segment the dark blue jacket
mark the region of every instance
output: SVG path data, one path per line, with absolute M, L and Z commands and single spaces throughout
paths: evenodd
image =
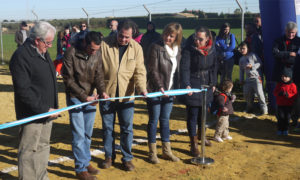
M 297 59 L 299 59 L 299 55 L 297 53 L 297 56 L 295 57 L 290 56 L 290 52 L 294 52 L 298 53 L 299 47 L 300 49 L 300 38 L 296 36 L 295 37 L 295 38 L 291 40 L 291 44 L 287 48 L 286 41 L 286 37 L 285 35 L 275 40 L 273 46 L 272 52 L 275 60 L 272 75 L 272 80 L 278 82 L 282 81 L 281 80 L 281 75 L 284 68 L 288 68 L 293 69 L 294 67 L 294 65 Z
M 14 88 L 15 102 L 15 107 L 17 119 L 20 119 L 46 112 L 51 108 L 58 108 L 58 103 L 57 90 L 55 68 L 53 63 L 48 53 L 49 52 L 45 53 L 45 60 L 38 54 L 36 49 L 31 46 L 31 42 L 29 38 L 28 38 L 23 45 L 18 48 L 14 53 L 10 61 L 9 67 L 12 75 L 13 84 Z
M 187 44 L 183 51 L 180 65 L 181 85 L 182 88 L 186 88 L 188 85 L 192 88 L 200 88 L 204 85 L 208 85 L 209 87 L 207 94 L 207 103 L 212 102 L 213 96 L 212 87 L 217 85 L 217 61 L 215 48 L 213 43 L 212 47 L 209 52 L 207 56 L 202 55 L 199 51 L 195 49 L 194 42 L 192 41 L 186 41 L 190 44 Z M 193 93 L 193 96 L 184 95 L 184 104 L 191 106 L 202 106 L 202 93 Z

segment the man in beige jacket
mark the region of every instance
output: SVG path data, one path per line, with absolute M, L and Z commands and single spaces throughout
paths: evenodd
M 132 39 L 132 33 L 135 23 L 129 20 L 125 20 L 119 24 L 117 36 L 109 36 L 102 41 L 101 46 L 101 50 L 103 62 L 103 67 L 106 91 L 109 97 L 117 97 L 130 96 L 134 95 L 135 91 L 140 94 L 146 96 L 147 92 L 146 87 L 146 71 L 144 65 L 143 51 L 140 45 Z M 102 168 L 109 168 L 116 158 L 115 151 L 115 138 L 114 127 L 116 115 L 117 112 L 121 131 L 120 140 L 121 151 L 123 156 L 122 161 L 125 170 L 130 171 L 134 170 L 134 166 L 131 161 L 133 157 L 131 149 L 133 138 L 133 125 L 134 103 L 133 98 L 121 100 L 100 102 L 100 110 L 102 118 L 102 125 L 104 134 L 103 136 L 104 142 L 105 160 L 101 165 Z

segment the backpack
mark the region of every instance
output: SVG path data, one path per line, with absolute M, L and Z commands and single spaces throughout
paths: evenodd
M 211 103 L 210 110 L 209 110 L 212 115 L 217 115 L 219 116 L 221 112 L 220 109 L 219 105 L 217 101 L 217 94 L 214 98 L 213 102 Z M 226 103 L 227 97 L 224 93 L 220 93 L 219 95 L 224 96 L 224 104 Z

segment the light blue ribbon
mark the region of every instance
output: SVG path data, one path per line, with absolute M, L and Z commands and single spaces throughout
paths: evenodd
M 0 130 L 3 129 L 20 125 L 27 123 L 43 118 L 50 116 L 54 114 L 59 113 L 70 110 L 76 108 L 94 103 L 100 101 L 119 100 L 123 99 L 138 98 L 143 98 L 146 96 L 140 95 L 134 95 L 136 96 L 131 96 L 117 97 L 105 99 L 99 99 L 92 101 L 79 104 L 70 106 L 52 111 L 36 115 L 30 117 L 15 121 L 7 123 L 1 124 L 0 126 Z M 148 98 L 159 97 L 164 95 L 175 96 L 182 95 L 190 93 L 198 93 L 203 91 L 207 91 L 207 89 L 175 89 L 177 90 L 173 90 L 165 91 L 165 93 L 159 92 L 148 93 L 147 96 Z

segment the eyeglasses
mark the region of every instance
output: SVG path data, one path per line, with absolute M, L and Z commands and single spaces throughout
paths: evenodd
M 86 25 L 82 25 L 82 27 L 86 27 Z
M 51 46 L 53 43 L 53 41 L 47 42 L 42 39 L 39 40 L 41 41 L 47 46 Z

